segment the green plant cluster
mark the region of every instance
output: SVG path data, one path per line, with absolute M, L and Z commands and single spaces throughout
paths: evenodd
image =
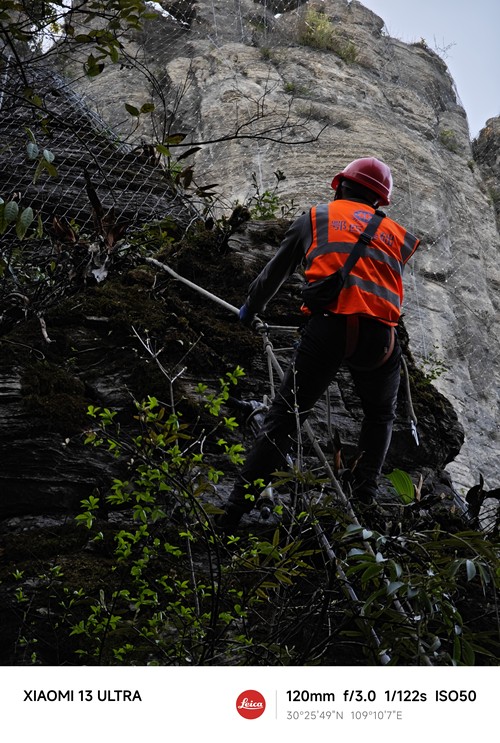
M 456 132 L 453 130 L 448 129 L 440 130 L 439 139 L 440 143 L 449 151 L 457 155 L 460 151 L 460 146 Z
M 39 47 L 44 34 L 48 29 L 58 32 L 64 29 L 65 38 L 88 52 L 84 62 L 84 68 L 88 76 L 93 77 L 100 74 L 108 62 L 116 63 L 120 58 L 122 48 L 120 38 L 126 29 L 140 29 L 145 20 L 156 18 L 155 14 L 144 0 L 97 0 L 70 8 L 65 0 L 51 0 L 51 2 L 25 2 L 25 0 L 2 0 L 0 11 L 1 34 L 5 36 L 10 47 L 24 44 L 33 49 Z M 79 21 L 85 23 L 85 27 L 93 24 L 97 26 L 85 33 L 79 27 Z
M 293 201 L 289 204 L 283 204 L 281 198 L 278 193 L 280 183 L 286 180 L 286 176 L 281 170 L 277 170 L 274 174 L 276 182 L 273 188 L 261 191 L 255 171 L 252 174 L 252 186 L 255 192 L 253 196 L 249 199 L 247 206 L 249 208 L 251 218 L 257 220 L 270 220 L 279 217 L 284 218 L 292 216 L 295 210 Z
M 423 379 L 425 384 L 431 384 L 437 379 L 438 379 L 449 370 L 449 367 L 441 356 L 438 355 L 438 349 L 436 348 L 426 356 L 422 363 L 422 369 Z
M 475 621 L 467 621 L 468 606 L 473 596 L 490 595 L 496 604 L 499 562 L 498 545 L 491 544 L 482 534 L 470 531 L 447 534 L 437 528 L 426 532 L 402 535 L 392 538 L 352 526 L 346 530 L 346 535 L 363 536 L 364 540 L 372 545 L 371 551 L 355 546 L 347 554 L 348 566 L 346 573 L 350 578 L 358 577 L 361 588 L 368 589 L 369 595 L 362 608 L 363 617 L 370 620 L 377 629 L 382 648 L 396 654 L 399 663 L 404 663 L 413 654 L 424 654 L 438 665 L 457 665 L 496 664 L 500 638 L 498 626 L 490 625 L 478 616 Z M 397 648 L 393 643 L 397 635 Z M 406 606 L 406 614 L 400 610 Z
M 357 48 L 353 42 L 342 37 L 337 31 L 334 25 L 325 13 L 314 8 L 309 8 L 304 17 L 299 35 L 299 40 L 303 45 L 322 50 L 330 51 L 334 53 L 346 63 L 354 63 L 358 56 Z
M 29 230 L 35 219 L 35 214 L 31 205 L 23 206 L 19 198 L 14 196 L 6 201 L 0 197 L 0 236 L 8 232 L 11 227 L 20 241 L 30 234 Z M 57 170 L 54 164 L 55 155 L 47 148 L 40 149 L 33 132 L 27 128 L 26 158 L 30 162 L 36 163 L 33 179 L 33 183 L 37 182 L 41 174 L 45 171 L 52 177 L 57 177 Z M 39 214 L 33 236 L 41 237 L 43 233 L 43 226 Z M 0 276 L 2 275 L 7 265 L 4 260 L 0 257 Z
M 422 532 L 409 528 L 393 535 L 351 523 L 316 474 L 298 470 L 280 474 L 281 484 L 294 497 L 278 506 L 283 523 L 261 531 L 257 525 L 242 535 L 223 535 L 214 528 L 212 517 L 219 512 L 216 489 L 225 483 L 225 463 L 240 465 L 245 452 L 235 433 L 239 425 L 226 411 L 226 403 L 244 371 L 238 367 L 221 378 L 217 390 L 200 383 L 196 389 L 201 405 L 212 425 L 183 423 L 182 416 L 152 396 L 135 405 L 134 426 L 124 426 L 117 411 L 90 405 L 86 445 L 105 451 L 125 469 L 122 477 L 115 477 L 104 497 L 99 491 L 82 500 L 76 522 L 87 535 L 87 549 L 105 557 L 109 573 L 80 585 L 71 580 L 62 561 L 45 567 L 34 582 L 20 565 L 11 575 L 11 597 L 22 618 L 18 652 L 25 662 L 48 663 L 47 624 L 65 650 L 64 662 L 111 665 L 258 665 L 379 663 L 382 655 L 397 665 L 420 665 L 426 657 L 435 665 L 495 665 L 500 645 L 497 593 L 500 581 L 500 553 L 497 539 L 471 530 L 449 533 L 436 526 Z M 396 470 L 390 478 L 397 490 L 408 494 L 405 504 L 413 503 L 406 474 Z M 321 501 L 315 501 L 314 492 L 327 493 Z M 45 618 L 45 635 L 40 628 L 40 616 Z

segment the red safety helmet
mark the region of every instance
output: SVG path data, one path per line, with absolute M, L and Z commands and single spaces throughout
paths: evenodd
M 368 188 L 377 194 L 380 198 L 379 206 L 389 205 L 393 182 L 391 171 L 389 167 L 383 162 L 373 157 L 357 159 L 348 164 L 344 170 L 336 175 L 332 181 L 332 188 L 336 190 L 343 179 L 348 179 L 360 184 Z

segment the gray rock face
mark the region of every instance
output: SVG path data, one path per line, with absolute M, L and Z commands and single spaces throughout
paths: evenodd
M 192 163 L 198 183 L 217 183 L 227 215 L 236 202 L 245 203 L 254 195 L 252 173 L 261 194 L 274 187 L 278 169 L 287 177 L 279 183 L 279 203 L 272 202 L 279 216 L 281 204 L 298 213 L 315 203 L 331 199 L 331 177 L 354 158 L 372 154 L 390 163 L 396 184 L 389 213 L 423 240 L 405 275 L 405 323 L 415 361 L 443 397 L 442 403 L 421 398 L 417 412 L 423 441 L 417 452 L 401 419 L 389 464 L 417 472 L 447 467 L 458 490 L 471 488 L 482 472 L 488 490 L 499 486 L 499 383 L 498 254 L 500 243 L 493 202 L 498 183 L 496 122 L 487 122 L 493 134 L 481 133 L 473 153 L 466 118 L 445 63 L 422 43 L 408 46 L 384 34 L 382 20 L 356 1 L 332 0 L 318 5 L 328 32 L 326 43 L 308 36 L 310 6 L 295 2 L 163 2 L 175 17 L 190 18 L 183 24 L 167 16 L 154 22 L 154 32 L 134 41 L 134 54 L 140 52 L 162 83 L 172 131 L 190 132 L 182 146 L 206 142 L 186 163 Z M 156 319 L 158 338 L 176 348 L 187 324 L 192 334 L 185 337 L 181 355 L 201 330 L 210 341 L 203 349 L 204 363 L 216 377 L 231 345 L 237 354 L 227 364 L 242 363 L 258 387 L 266 373 L 263 360 L 242 359 L 240 330 L 221 318 L 221 331 L 214 332 L 214 313 L 193 312 L 192 296 L 164 294 L 165 307 L 158 310 L 147 305 L 150 283 L 115 297 L 107 282 L 95 294 L 72 303 L 62 321 L 57 313 L 47 317 L 55 343 L 46 349 L 36 325 L 27 339 L 34 348 L 37 336 L 49 363 L 66 364 L 66 349 L 83 362 L 67 373 L 68 417 L 80 401 L 123 408 L 129 403 L 128 391 L 157 394 L 148 372 L 133 360 L 141 346 L 131 337 L 130 323 Z M 6 462 L 1 475 L 6 495 L 20 493 L 18 505 L 4 507 L 4 515 L 35 512 L 37 499 L 54 501 L 56 511 L 67 503 L 73 507 L 106 472 L 106 462 L 83 450 L 78 440 L 82 425 L 76 420 L 68 432 L 58 429 L 47 437 L 47 414 L 54 390 L 38 370 L 27 387 L 26 367 L 33 365 L 21 342 L 2 365 L 4 441 L 23 440 L 34 425 L 26 410 L 27 390 L 39 424 L 39 437 L 19 445 L 16 457 Z M 246 274 L 222 272 L 229 259 L 216 256 L 215 267 L 194 265 L 192 278 L 236 305 L 244 298 L 249 281 L 276 248 L 279 240 L 269 240 L 269 228 L 256 221 L 230 238 L 232 253 L 245 259 Z M 125 78 L 126 88 L 114 68 L 78 89 L 91 93 L 103 115 L 114 128 L 123 118 L 123 100 L 140 106 L 152 93 L 140 85 L 134 69 Z M 360 415 L 345 379 L 334 393 L 336 421 L 349 440 L 356 435 L 351 421 Z M 289 282 L 285 295 L 270 303 L 269 315 L 282 322 L 298 303 L 297 283 Z M 142 118 L 135 136 L 149 140 L 153 132 Z M 115 350 L 136 348 L 116 366 Z M 25 462 L 23 483 L 18 480 L 19 462 Z M 82 336 L 80 322 L 93 323 Z M 115 316 L 120 330 L 110 331 Z M 189 270 L 189 259 L 179 270 Z
M 476 139 L 472 143 L 474 158 L 480 168 L 483 179 L 486 185 L 487 192 L 494 207 L 497 218 L 497 223 L 500 224 L 500 130 L 500 117 L 495 117 L 488 120 Z
M 279 189 L 283 204 L 293 202 L 298 211 L 331 198 L 331 177 L 355 157 L 374 155 L 391 164 L 395 185 L 389 214 L 423 239 L 419 250 L 407 270 L 405 316 L 414 356 L 442 393 L 452 401 L 467 436 L 461 452 L 449 467 L 458 489 L 472 486 L 480 471 L 491 486 L 498 485 L 499 419 L 499 237 L 491 195 L 492 183 L 486 183 L 472 152 L 466 115 L 457 95 L 453 81 L 443 60 L 423 42 L 407 45 L 384 34 L 383 21 L 357 1 L 332 0 L 316 5 L 333 36 L 326 48 L 314 48 L 312 40 L 304 44 L 304 24 L 311 25 L 310 4 L 286 13 L 286 3 L 280 3 L 280 18 L 265 12 L 264 3 L 238 2 L 239 15 L 226 3 L 194 3 L 195 19 L 186 35 L 182 55 L 165 56 L 165 73 L 171 87 L 179 89 L 189 81 L 177 113 L 178 121 L 194 132 L 192 141 L 212 141 L 196 155 L 195 169 L 198 174 L 210 173 L 228 201 L 245 202 L 252 194 L 250 175 L 255 172 L 262 192 L 274 185 L 273 173 L 280 169 L 286 176 Z M 247 132 L 262 132 L 261 141 L 239 140 L 216 142 L 255 114 Z M 294 147 L 264 138 L 268 129 L 286 121 L 283 139 L 318 139 Z M 498 183 L 492 162 L 499 150 L 494 145 L 488 166 L 488 177 Z

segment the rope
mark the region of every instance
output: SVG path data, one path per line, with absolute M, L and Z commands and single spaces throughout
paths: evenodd
M 314 532 L 330 563 L 334 568 L 342 589 L 346 595 L 355 604 L 356 610 L 362 604 L 349 581 L 337 556 L 318 520 L 313 518 L 312 525 Z M 320 446 L 309 422 L 305 421 L 303 427 L 310 440 L 314 450 L 325 470 L 340 500 L 346 509 L 351 522 L 355 525 L 361 527 L 349 501 L 335 475 L 332 468 Z M 239 309 L 178 274 L 167 265 L 151 258 L 145 258 L 147 262 L 164 270 L 176 279 L 235 314 L 239 314 Z M 254 326 L 255 330 L 262 333 L 265 353 L 267 357 L 271 384 L 275 385 L 272 379 L 274 369 L 281 381 L 284 376 L 284 372 L 276 356 L 268 334 L 268 326 L 257 317 Z M 411 627 L 411 623 L 405 610 L 400 601 L 396 597 L 391 597 L 394 607 Z M 378 648 L 382 647 L 380 641 L 373 627 L 370 625 L 370 633 Z M 420 657 L 425 665 L 432 666 L 431 660 L 422 649 Z M 390 662 L 390 656 L 385 652 L 380 655 L 380 661 L 384 666 Z M 376 555 L 369 544 L 365 542 L 365 548 L 372 555 Z M 420 650 L 421 645 L 417 634 L 413 633 Z M 389 579 L 384 579 L 385 586 L 389 586 Z
M 406 396 L 408 413 L 410 419 L 411 431 L 417 445 L 419 445 L 419 439 L 417 429 L 418 421 L 413 406 L 408 369 L 406 360 L 403 355 L 401 358 L 404 375 Z

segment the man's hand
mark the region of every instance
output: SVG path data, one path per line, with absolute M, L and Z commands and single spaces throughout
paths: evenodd
M 246 303 L 239 309 L 239 318 L 241 323 L 247 327 L 252 328 L 256 320 L 256 315 L 250 311 Z

